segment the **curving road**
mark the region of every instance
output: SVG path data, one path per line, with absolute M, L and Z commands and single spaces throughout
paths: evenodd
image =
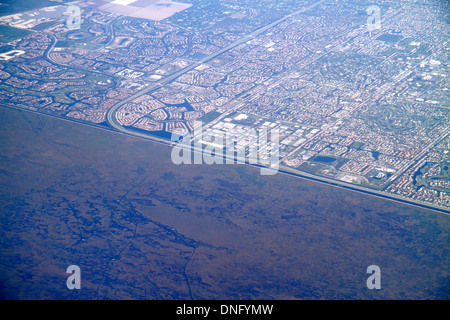
M 189 66 L 178 71 L 171 75 L 159 80 L 148 87 L 125 99 L 118 103 L 109 110 L 107 114 L 107 121 L 112 127 L 121 132 L 143 137 L 146 137 L 155 140 L 163 141 L 167 142 L 167 140 L 156 137 L 149 134 L 142 133 L 135 130 L 123 127 L 118 121 L 116 117 L 117 111 L 125 104 L 143 95 L 154 91 L 171 82 L 182 75 L 213 59 L 222 54 L 256 37 L 293 16 L 307 11 L 324 2 L 326 0 L 321 0 L 307 7 L 299 9 L 295 12 L 285 16 L 265 26 L 260 28 L 245 36 L 235 41 L 216 52 L 203 58 L 197 62 Z

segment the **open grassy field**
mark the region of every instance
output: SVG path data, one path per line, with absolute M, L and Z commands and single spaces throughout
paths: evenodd
M 19 299 L 342 299 L 449 299 L 450 217 L 284 175 L 260 176 L 259 169 L 241 165 L 202 166 L 177 166 L 172 164 L 168 147 L 132 137 L 27 112 L 0 108 L 0 292 L 2 298 Z M 82 290 L 67 290 L 65 269 L 72 264 L 79 265 L 82 273 Z M 366 268 L 373 263 L 381 268 L 382 290 L 368 290 Z

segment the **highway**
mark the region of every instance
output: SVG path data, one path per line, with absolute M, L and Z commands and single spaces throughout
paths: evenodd
M 335 187 L 353 191 L 404 204 L 445 214 L 450 216 L 450 209 L 445 207 L 440 206 L 407 198 L 384 192 L 370 189 L 348 183 L 342 181 L 315 175 L 288 167 L 280 165 L 279 168 L 278 173 L 298 178 L 301 178 Z M 1 103 L 0 106 L 18 110 L 42 115 L 59 119 L 65 121 L 72 122 L 102 130 L 110 131 L 158 143 L 169 147 L 174 146 L 173 142 L 150 135 L 130 130 L 120 131 L 107 127 L 75 119 L 70 119 L 66 117 L 53 115 L 36 110 L 25 109 L 20 107 Z M 264 168 L 263 166 L 246 163 L 241 163 L 244 165 L 260 168 Z M 203 152 L 194 147 L 193 147 L 191 152 Z

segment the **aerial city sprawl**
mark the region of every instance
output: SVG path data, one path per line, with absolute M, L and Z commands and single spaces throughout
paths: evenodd
M 450 206 L 450 158 L 449 35 L 445 8 L 428 1 L 377 1 L 375 6 L 369 1 L 246 1 L 219 1 L 192 0 L 180 2 L 164 1 L 96 1 L 49 2 L 49 7 L 4 15 L 0 19 L 0 101 L 3 105 L 35 111 L 171 143 L 172 133 L 189 134 L 201 123 L 204 136 L 219 136 L 231 132 L 277 132 L 279 140 L 277 147 L 280 167 L 284 172 L 312 177 L 410 202 L 448 211 Z

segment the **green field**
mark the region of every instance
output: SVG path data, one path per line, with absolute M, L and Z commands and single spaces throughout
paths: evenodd
M 208 123 L 214 120 L 220 116 L 222 114 L 220 113 L 215 111 L 211 111 L 200 118 L 199 121 L 202 121 L 204 123 Z
M 7 43 L 17 39 L 22 38 L 30 34 L 31 32 L 27 30 L 15 28 L 7 26 L 0 25 L 0 42 Z

